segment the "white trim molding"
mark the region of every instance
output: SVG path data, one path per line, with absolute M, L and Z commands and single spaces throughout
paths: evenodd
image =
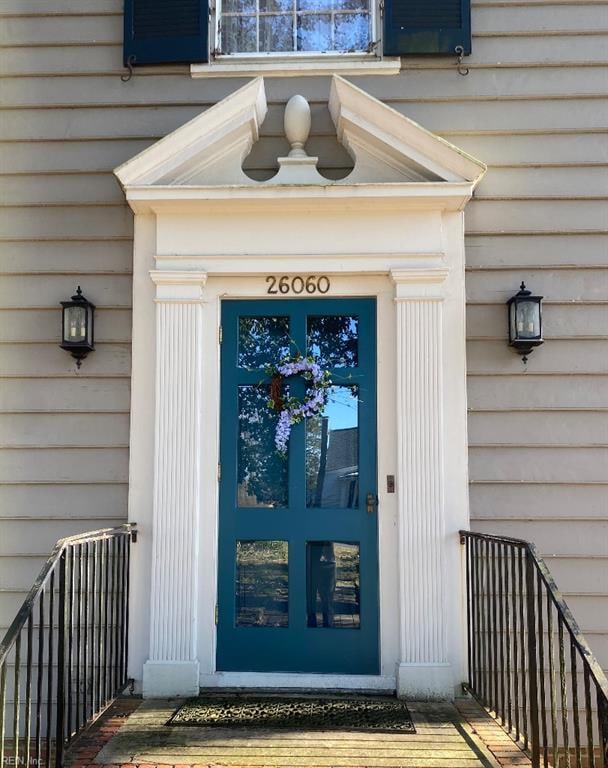
M 258 183 L 244 176 L 240 163 L 257 136 L 267 106 L 262 78 L 257 78 L 116 170 L 135 216 L 133 319 L 134 331 L 129 513 L 142 531 L 132 571 L 131 673 L 146 696 L 190 695 L 203 685 L 395 688 L 406 697 L 452 698 L 466 671 L 465 621 L 459 529 L 468 525 L 464 264 L 464 209 L 486 166 L 335 75 L 330 106 L 338 135 L 356 156 L 354 172 L 344 180 L 301 183 L 307 172 Z M 378 677 L 217 673 L 214 610 L 216 602 L 220 396 L 220 321 L 222 300 L 268 298 L 268 275 L 328 275 L 328 297 L 374 297 L 377 303 L 379 552 L 380 668 Z M 396 493 L 387 491 L 386 477 L 396 477 Z M 142 596 L 151 590 L 150 614 Z
M 206 64 L 192 64 L 190 70 L 192 78 L 229 77 L 255 77 L 261 74 L 267 77 L 330 76 L 335 74 L 360 76 L 369 75 L 395 75 L 401 71 L 401 57 L 384 57 L 380 59 L 374 55 L 346 54 L 337 55 L 323 54 L 305 57 L 296 55 L 290 57 L 277 55 L 243 56 L 219 56 Z
M 200 496 L 201 444 L 199 423 L 200 413 L 202 351 L 201 346 L 201 303 L 207 274 L 203 272 L 154 271 L 149 274 L 156 286 L 156 354 L 153 531 L 151 574 L 150 654 L 143 671 L 143 691 L 145 696 L 165 696 L 196 693 L 198 689 L 199 663 L 197 658 L 198 566 L 198 535 Z
M 443 322 L 442 291 L 448 269 L 391 270 L 391 278 L 395 284 L 397 359 L 397 435 L 398 457 L 397 465 L 400 605 L 400 659 L 397 670 L 397 689 L 399 694 L 427 698 L 448 698 L 454 691 L 447 659 L 445 612 L 445 581 L 443 549 L 445 536 L 444 505 L 443 406 Z

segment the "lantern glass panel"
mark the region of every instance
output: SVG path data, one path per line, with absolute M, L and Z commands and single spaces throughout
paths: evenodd
M 514 301 L 509 304 L 509 333 L 511 343 L 517 339 L 517 330 L 516 315 L 517 305 Z
M 66 308 L 65 313 L 66 322 L 65 323 L 65 341 L 72 343 L 81 343 L 87 340 L 87 329 L 88 325 L 87 308 L 82 306 L 71 306 Z
M 540 337 L 540 304 L 536 301 L 525 300 L 517 303 L 517 332 L 516 336 L 521 339 L 535 339 Z

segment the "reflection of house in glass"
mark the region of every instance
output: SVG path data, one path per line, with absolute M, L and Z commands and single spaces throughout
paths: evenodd
M 354 507 L 358 505 L 359 491 L 359 460 L 358 439 L 359 431 L 357 427 L 350 427 L 343 429 L 327 430 L 328 418 L 323 418 L 320 441 L 321 445 L 319 458 L 318 471 L 309 484 L 308 507 Z
M 351 508 L 357 506 L 359 490 L 358 485 L 359 472 L 358 453 L 359 449 L 358 410 L 358 392 L 356 386 L 332 386 L 324 416 L 307 420 L 306 448 L 307 460 L 307 506 L 329 508 Z
M 309 506 L 336 507 L 355 507 L 358 503 L 358 479 L 359 475 L 358 464 L 358 427 L 330 430 L 327 434 L 325 455 L 321 457 L 317 483 L 314 492 L 314 497 L 310 499 Z M 322 420 L 327 423 L 327 418 Z

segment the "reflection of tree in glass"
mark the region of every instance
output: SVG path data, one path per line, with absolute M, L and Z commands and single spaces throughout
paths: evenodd
M 288 544 L 284 541 L 237 541 L 237 574 L 236 587 L 237 625 L 284 627 L 288 625 Z
M 278 415 L 268 407 L 269 386 L 239 386 L 239 429 L 238 452 L 238 505 L 242 507 L 271 506 L 287 506 L 287 462 L 278 455 L 275 449 L 274 438 Z
M 260 369 L 271 363 L 276 363 L 290 353 L 289 317 L 239 317 L 239 328 L 238 365 L 243 368 Z
M 322 367 L 356 367 L 358 363 L 358 316 L 326 315 L 324 316 L 312 316 L 308 318 L 308 354 L 312 355 Z

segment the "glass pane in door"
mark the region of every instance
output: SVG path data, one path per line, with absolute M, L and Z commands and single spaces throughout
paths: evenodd
M 347 315 L 325 315 L 323 316 L 310 316 L 307 322 L 308 354 L 312 355 L 322 367 L 331 368 L 354 367 L 358 366 L 358 333 L 359 317 Z
M 355 544 L 327 541 L 307 542 L 307 618 L 308 627 L 342 628 L 359 629 L 360 623 L 359 545 Z
M 238 387 L 238 417 L 239 421 L 237 503 L 237 507 L 285 507 L 288 501 L 288 462 L 276 453 L 274 438 L 278 414 L 267 406 L 270 393 L 269 387 L 264 384 Z
M 238 362 L 239 367 L 251 369 L 260 369 L 269 364 L 275 364 L 290 353 L 289 326 L 289 317 L 273 316 L 249 317 L 239 317 Z
M 238 540 L 236 544 L 236 626 L 253 626 L 288 627 L 288 543 L 284 541 L 250 541 Z

